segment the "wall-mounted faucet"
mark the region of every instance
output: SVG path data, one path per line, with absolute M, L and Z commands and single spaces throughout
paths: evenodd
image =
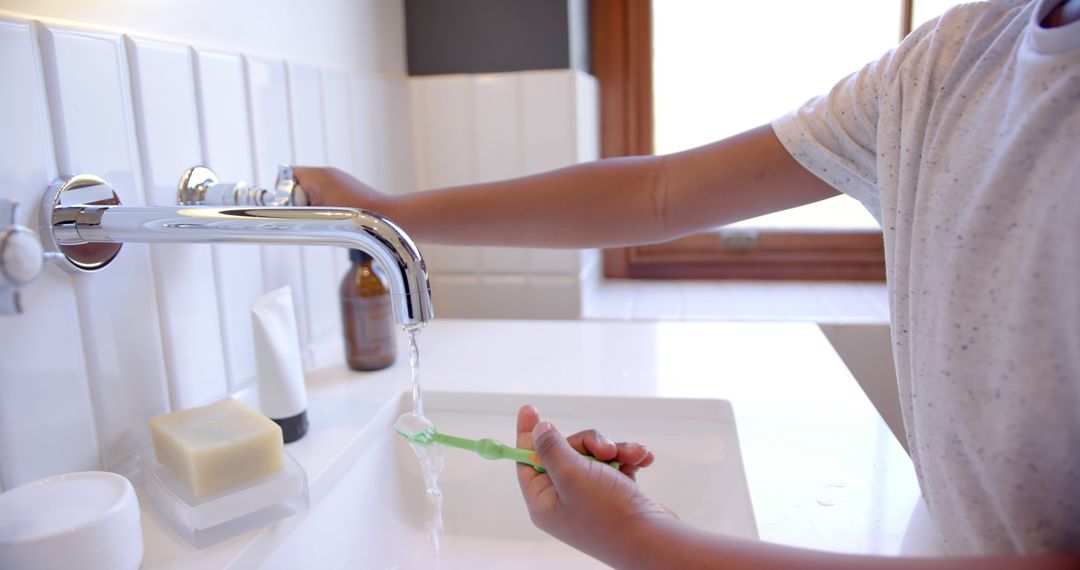
M 72 272 L 99 271 L 114 259 L 125 242 L 162 243 L 224 243 L 332 245 L 361 249 L 378 261 L 387 271 L 396 320 L 403 325 L 414 325 L 431 320 L 433 313 L 426 265 L 418 249 L 405 232 L 389 220 L 374 212 L 347 208 L 296 207 L 307 202 L 290 169 L 283 167 L 274 190 L 264 190 L 245 183 L 221 184 L 213 172 L 203 167 L 195 167 L 184 173 L 179 190 L 180 206 L 123 206 L 111 185 L 98 177 L 84 174 L 54 183 L 43 198 L 41 227 L 46 250 L 58 252 L 61 265 Z

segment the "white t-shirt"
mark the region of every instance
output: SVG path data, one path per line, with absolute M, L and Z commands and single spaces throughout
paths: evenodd
M 1077 551 L 1080 547 L 1080 21 L 1048 30 L 1039 23 L 1062 0 L 998 1 L 961 5 L 915 31 L 891 52 L 840 82 L 833 90 L 772 124 L 786 149 L 809 171 L 862 202 L 881 223 L 884 233 L 896 366 L 909 448 L 929 507 L 951 550 L 957 553 Z

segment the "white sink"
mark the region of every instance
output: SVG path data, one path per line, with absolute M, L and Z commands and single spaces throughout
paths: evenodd
M 322 497 L 262 563 L 260 568 L 481 568 L 595 568 L 604 566 L 540 532 L 531 523 L 519 493 L 513 462 L 489 461 L 466 451 L 446 449 L 446 468 L 439 481 L 444 495 L 444 530 L 438 562 L 433 557 L 426 530 L 431 511 L 417 460 L 404 440 L 391 427 L 399 414 L 412 408 L 407 394 L 377 413 L 374 436 L 348 472 Z M 635 440 L 646 444 L 657 456 L 655 464 L 639 473 L 639 482 L 645 491 L 695 527 L 753 539 L 758 537 L 730 404 L 722 400 L 599 397 L 426 392 L 425 413 L 442 432 L 472 438 L 491 437 L 508 444 L 515 443 L 515 412 L 524 402 L 536 406 L 544 419 L 553 421 L 565 435 L 594 426 L 615 440 Z

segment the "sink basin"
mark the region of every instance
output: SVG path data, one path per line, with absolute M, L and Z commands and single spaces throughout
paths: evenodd
M 432 512 L 416 457 L 405 441 L 391 428 L 398 415 L 411 409 L 411 398 L 406 393 L 380 410 L 374 421 L 375 434 L 346 474 L 323 496 L 259 566 L 263 568 L 478 568 L 597 568 L 603 565 L 547 536 L 532 525 L 519 493 L 513 462 L 489 461 L 466 451 L 447 449 L 440 484 L 444 497 L 444 527 L 438 561 L 434 559 L 426 528 Z M 565 435 L 591 426 L 618 440 L 642 441 L 657 455 L 655 464 L 639 473 L 639 483 L 649 495 L 673 510 L 686 522 L 706 530 L 749 538 L 758 538 L 730 403 L 722 400 L 599 397 L 431 392 L 425 394 L 425 414 L 445 433 L 472 438 L 491 437 L 508 444 L 515 443 L 515 412 L 524 402 L 535 405 L 544 419 L 553 421 Z

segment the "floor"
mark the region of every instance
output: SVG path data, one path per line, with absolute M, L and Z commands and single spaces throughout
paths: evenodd
M 609 280 L 602 282 L 584 305 L 584 318 L 626 320 L 786 320 L 826 323 L 889 323 L 889 316 L 887 291 L 884 283 L 838 282 L 692 281 Z

